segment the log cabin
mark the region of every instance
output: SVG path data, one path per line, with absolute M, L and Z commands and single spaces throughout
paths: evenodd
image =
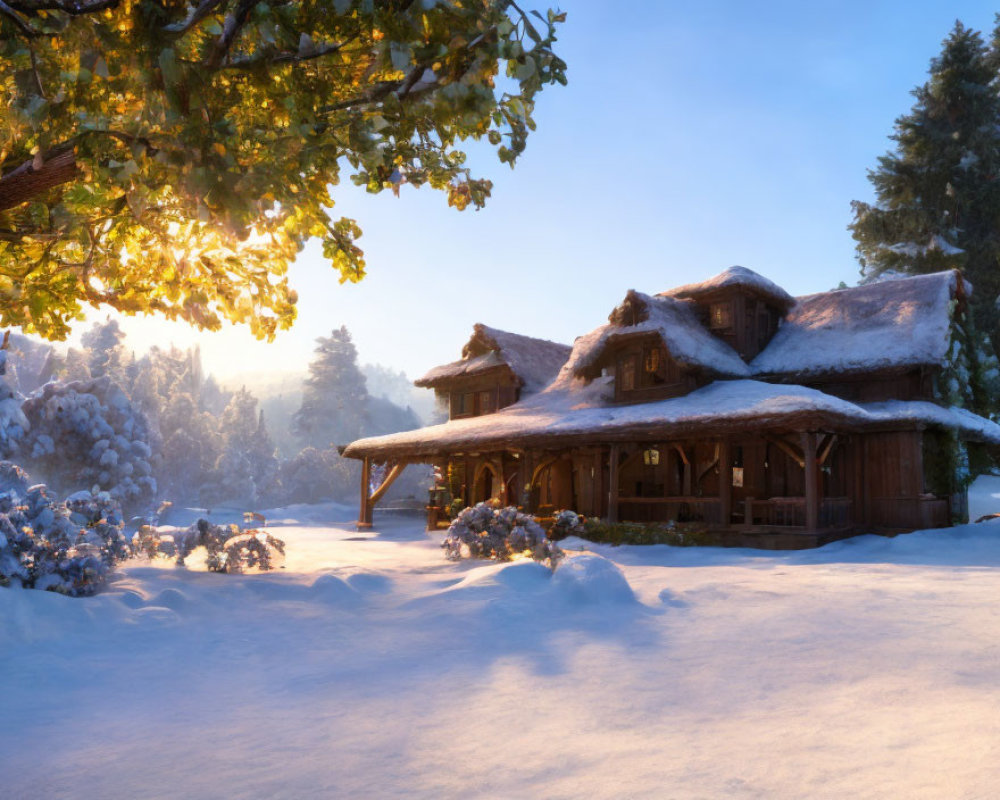
M 566 508 L 611 522 L 674 523 L 716 532 L 722 544 L 789 548 L 810 547 L 865 531 L 890 533 L 946 526 L 967 518 L 966 486 L 976 470 L 1000 453 L 1000 426 L 969 408 L 982 408 L 986 379 L 996 379 L 996 358 L 976 346 L 967 299 L 972 287 L 955 271 L 900 278 L 794 298 L 767 278 L 742 267 L 733 267 L 712 278 L 652 295 L 630 290 L 602 326 L 576 339 L 572 347 L 476 325 L 459 361 L 430 370 L 416 385 L 432 388 L 451 410 L 448 422 L 408 432 L 359 440 L 346 447 L 343 454 L 363 461 L 359 526 L 370 526 L 375 503 L 404 464 L 433 463 L 437 480 L 428 507 L 430 527 L 462 506 L 492 500 L 544 515 Z

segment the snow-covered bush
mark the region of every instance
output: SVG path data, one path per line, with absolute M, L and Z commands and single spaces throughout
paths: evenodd
M 549 530 L 548 537 L 554 540 L 559 540 L 571 535 L 581 535 L 585 529 L 586 518 L 569 509 L 556 512 L 554 521 Z
M 178 565 L 184 565 L 186 559 L 199 548 L 204 548 L 206 555 L 206 567 L 212 572 L 240 573 L 252 570 L 267 571 L 280 566 L 284 556 L 284 541 L 258 529 L 242 530 L 236 525 L 215 526 L 202 518 L 187 529 L 171 537 L 163 535 L 153 526 L 143 526 L 132 538 L 132 548 L 138 554 L 143 554 L 150 558 L 162 556 L 175 558 Z
M 460 512 L 448 529 L 446 537 L 442 543 L 447 559 L 458 560 L 468 557 L 506 561 L 522 555 L 547 564 L 553 569 L 564 554 L 560 548 L 547 538 L 544 530 L 532 516 L 520 512 L 514 507 L 496 508 L 486 503 L 481 503 Z
M 55 487 L 89 486 L 108 493 L 122 504 L 135 505 L 151 499 L 157 488 L 152 473 L 148 430 L 144 415 L 134 407 L 123 391 L 106 376 L 92 380 L 66 383 L 48 383 L 29 397 L 21 407 L 31 427 L 21 452 L 29 466 L 43 473 Z
M 75 596 L 93 594 L 104 582 L 115 565 L 130 554 L 120 507 L 108 493 L 77 492 L 62 502 L 55 502 L 44 485 L 29 486 L 27 474 L 17 466 L 3 461 L 0 465 L 0 585 L 18 584 L 27 588 L 45 589 Z
M 8 350 L 0 350 L 0 458 L 9 458 L 17 451 L 30 426 L 21 408 L 21 400 L 6 379 Z

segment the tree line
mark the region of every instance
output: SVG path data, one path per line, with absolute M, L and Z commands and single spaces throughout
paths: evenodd
M 111 320 L 92 326 L 81 338 L 81 346 L 64 352 L 18 335 L 12 338 L 5 357 L 6 372 L 0 404 L 0 456 L 15 461 L 60 490 L 95 489 L 108 492 L 135 511 L 162 500 L 210 507 L 229 504 L 250 508 L 331 500 L 355 503 L 361 473 L 356 462 L 341 457 L 335 448 L 361 436 L 420 427 L 415 411 L 369 393 L 349 331 L 343 327 L 319 339 L 296 410 L 277 422 L 290 438 L 280 455 L 260 401 L 245 387 L 229 390 L 204 372 L 199 350 L 155 347 L 137 358 L 128 348 L 118 322 Z M 414 473 L 395 491 L 400 495 L 420 491 L 422 476 Z

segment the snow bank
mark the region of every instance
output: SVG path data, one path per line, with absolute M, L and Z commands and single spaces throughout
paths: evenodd
M 105 594 L 82 600 L 23 590 L 0 590 L 0 765 L 4 797 L 201 798 L 458 797 L 804 797 L 991 797 L 1000 783 L 995 711 L 1000 702 L 999 620 L 994 599 L 1000 595 L 1000 522 L 887 538 L 866 536 L 807 552 L 786 553 L 708 548 L 607 547 L 566 539 L 575 549 L 554 574 L 530 561 L 497 564 L 449 563 L 419 522 L 385 519 L 363 536 L 348 528 L 317 524 L 284 527 L 289 559 L 282 573 L 224 576 L 128 561 Z

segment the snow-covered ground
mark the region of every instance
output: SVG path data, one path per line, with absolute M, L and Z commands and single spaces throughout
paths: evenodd
M 797 554 L 703 548 L 569 546 L 579 548 L 554 575 L 528 561 L 504 566 L 447 562 L 416 519 L 376 515 L 376 530 L 359 534 L 347 523 L 352 510 L 328 505 L 271 511 L 269 528 L 289 544 L 285 570 L 264 575 L 224 576 L 158 563 L 128 562 L 106 593 L 86 600 L 33 591 L 0 590 L 0 796 L 7 798 L 647 797 L 656 798 L 975 798 L 996 796 L 1000 774 L 1000 521 L 888 539 L 868 536 Z M 1000 510 L 1000 479 L 980 484 L 972 513 Z

